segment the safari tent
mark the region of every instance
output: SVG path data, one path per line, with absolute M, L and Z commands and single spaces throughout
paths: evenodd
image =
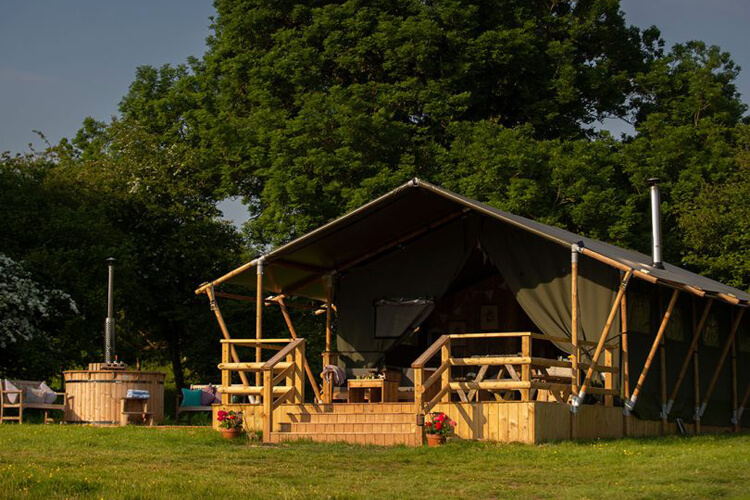
M 401 187 L 198 288 L 195 293 L 207 295 L 222 332 L 222 403 L 213 409 L 243 409 L 248 427 L 264 430 L 264 441 L 274 442 L 304 438 L 382 444 L 421 444 L 423 423 L 431 412 L 442 411 L 457 422 L 457 435 L 462 438 L 530 442 L 565 439 L 728 431 L 750 425 L 743 411 L 750 395 L 750 335 L 744 314 L 750 294 L 660 261 L 660 242 L 655 235 L 655 255 L 648 256 L 504 212 L 415 178 Z M 304 297 L 325 319 L 326 344 L 322 364 L 340 367 L 324 380 L 311 370 L 305 354 L 305 341 L 296 331 L 287 310 Z M 255 301 L 256 331 L 248 338 L 233 337 L 219 307 L 224 300 Z M 263 330 L 263 308 L 270 304 L 281 309 L 290 332 L 269 332 Z M 313 393 L 305 398 L 306 379 Z

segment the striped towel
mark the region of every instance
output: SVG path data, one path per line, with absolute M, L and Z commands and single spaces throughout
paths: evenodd
M 148 399 L 150 396 L 148 391 L 146 390 L 139 390 L 129 389 L 126 395 L 126 398 L 143 399 Z

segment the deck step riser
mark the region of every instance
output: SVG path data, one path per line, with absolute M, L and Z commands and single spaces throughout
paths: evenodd
M 415 423 L 417 417 L 413 414 L 329 414 L 321 413 L 319 414 L 290 414 L 288 419 L 292 422 L 305 423 L 330 424 L 350 423 L 363 424 L 390 423 L 396 424 L 399 423 Z
M 275 443 L 304 440 L 308 440 L 318 442 L 342 442 L 354 444 L 388 446 L 399 445 L 416 446 L 421 444 L 417 435 L 410 433 L 375 434 L 359 433 L 353 434 L 339 433 L 317 434 L 300 434 L 294 433 L 274 432 L 271 441 Z
M 285 432 L 317 434 L 356 433 L 411 433 L 416 432 L 416 425 L 407 423 L 380 423 L 368 424 L 346 423 L 328 424 L 306 423 L 292 423 L 290 424 L 280 424 L 280 431 Z

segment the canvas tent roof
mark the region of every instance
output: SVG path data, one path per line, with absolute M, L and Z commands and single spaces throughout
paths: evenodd
M 684 289 L 699 295 L 714 295 L 730 303 L 748 305 L 750 294 L 667 263 L 660 269 L 651 266 L 651 257 L 641 253 L 624 249 L 500 210 L 485 204 L 459 195 L 418 179 L 414 179 L 367 204 L 262 256 L 265 267 L 263 288 L 272 292 L 321 299 L 325 297 L 323 278 L 327 272 L 342 271 L 397 247 L 407 241 L 442 225 L 466 213 L 475 212 L 522 229 L 563 246 L 579 245 L 582 253 L 621 270 L 633 269 L 635 277 Z M 256 284 L 255 259 L 218 279 L 199 288 L 197 294 L 209 286 L 225 283 L 241 284 L 254 288 Z

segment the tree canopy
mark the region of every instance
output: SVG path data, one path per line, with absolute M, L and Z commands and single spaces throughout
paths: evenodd
M 750 135 L 746 109 L 734 83 L 740 70 L 725 51 L 698 41 L 686 41 L 667 50 L 656 26 L 645 30 L 628 25 L 617 0 L 380 0 L 298 1 L 217 0 L 207 52 L 182 64 L 139 68 L 114 120 L 106 123 L 86 119 L 76 136 L 44 151 L 0 160 L 0 252 L 22 264 L 40 286 L 67 292 L 82 312 L 50 330 L 76 363 L 100 347 L 105 257 L 116 256 L 123 275 L 119 324 L 131 353 L 170 362 L 178 374 L 212 369 L 205 356 L 208 314 L 191 293 L 196 285 L 233 267 L 241 258 L 294 238 L 417 176 L 511 212 L 634 249 L 649 251 L 648 177 L 662 179 L 666 259 L 744 289 L 750 289 L 748 147 Z M 228 196 L 242 196 L 252 215 L 242 234 L 219 220 L 215 203 Z M 633 131 L 617 138 L 602 128 L 604 119 L 627 122 Z

